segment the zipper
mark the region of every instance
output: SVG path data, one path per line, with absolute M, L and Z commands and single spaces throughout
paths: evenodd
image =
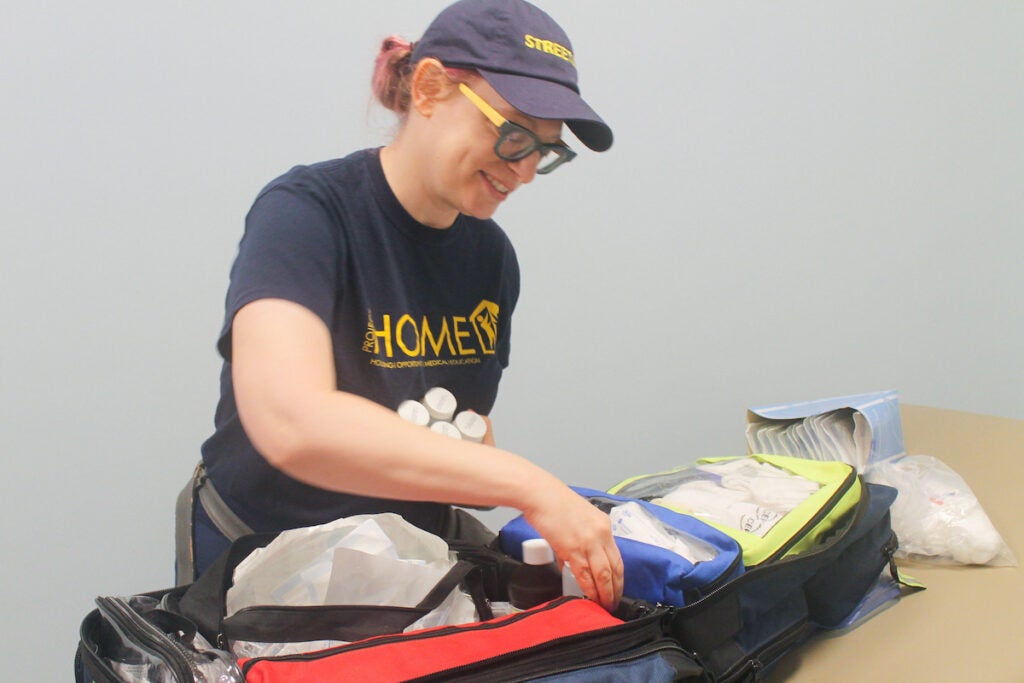
M 529 667 L 514 670 L 509 667 L 493 671 L 479 672 L 475 675 L 471 672 L 467 672 L 470 677 L 464 680 L 476 683 L 515 683 L 532 680 L 540 676 L 549 677 L 578 671 L 587 667 L 612 665 L 629 663 L 660 652 L 675 651 L 694 661 L 698 665 L 692 653 L 688 652 L 676 642 L 669 639 L 663 639 L 624 651 L 620 650 L 607 657 L 573 665 L 566 663 L 566 653 L 560 653 L 548 662 L 538 659 L 530 660 Z M 453 681 L 457 682 L 459 678 L 452 678 L 453 671 L 447 671 L 427 678 L 413 679 L 417 683 L 424 683 L 435 680 Z M 486 664 L 491 664 L 493 660 L 489 660 Z
M 893 580 L 900 584 L 904 583 L 900 577 L 896 561 L 895 554 L 899 544 L 897 535 L 894 531 L 890 536 L 889 540 L 882 546 L 882 551 L 887 560 L 890 573 Z
M 691 595 L 697 599 L 715 590 L 733 578 L 736 571 L 742 562 L 742 553 L 737 553 L 728 567 L 712 580 L 701 586 L 692 588 L 684 591 L 687 603 L 691 601 Z M 613 500 L 599 496 L 588 496 L 589 502 L 607 515 L 613 507 L 623 503 L 618 500 Z M 672 527 L 655 516 L 655 521 L 667 529 L 667 533 L 681 535 L 693 539 L 697 542 L 713 548 L 712 544 L 683 530 Z M 678 513 L 670 508 L 665 508 L 671 512 L 693 517 L 684 513 Z M 700 563 L 690 562 L 694 567 Z M 649 504 L 648 500 L 637 498 L 645 502 Z
M 839 500 L 852 488 L 858 477 L 856 470 L 852 468 L 837 490 L 801 528 L 801 529 L 771 555 L 760 562 L 759 565 L 779 560 L 810 530 L 824 519 Z M 635 483 L 645 483 L 649 486 L 651 481 L 661 478 L 671 479 L 672 475 L 688 469 L 683 466 L 668 471 L 636 477 L 617 489 L 613 495 L 640 497 L 627 489 Z M 649 500 L 649 497 L 641 499 Z M 862 487 L 865 491 L 867 487 Z
M 765 662 L 770 663 L 774 661 L 788 650 L 800 642 L 806 635 L 808 620 L 803 619 L 782 631 L 782 634 L 761 649 L 752 653 L 735 668 L 724 673 L 718 680 L 722 683 L 728 683 L 742 681 L 752 674 L 752 681 L 760 681 L 762 673 L 766 667 Z
M 231 641 L 251 641 L 264 642 L 276 640 L 278 633 L 281 629 L 279 617 L 287 615 L 287 620 L 296 620 L 303 616 L 302 622 L 315 624 L 315 620 L 322 615 L 330 615 L 338 610 L 337 605 L 276 605 L 272 606 L 256 605 L 242 608 L 222 620 L 217 637 L 217 646 L 221 649 L 228 649 Z M 417 607 L 370 605 L 359 605 L 360 609 L 369 612 L 379 611 L 391 614 L 408 614 L 408 619 L 403 625 L 411 624 L 431 610 Z M 268 621 L 267 613 L 273 615 L 268 622 L 274 626 L 269 632 L 260 626 Z M 296 637 L 293 631 L 289 636 L 296 641 L 308 640 L 304 637 Z M 323 636 L 307 638 L 315 641 Z M 340 637 L 335 640 L 346 640 Z
M 595 662 L 594 665 L 604 665 L 625 663 L 638 660 L 655 653 L 675 651 L 685 656 L 698 666 L 701 666 L 696 653 L 689 651 L 681 646 L 678 642 L 669 638 L 644 645 L 629 652 L 624 652 L 614 656 Z M 560 673 L 573 670 L 567 668 L 553 673 Z
M 766 573 L 784 570 L 788 564 L 795 561 L 799 562 L 826 552 L 845 539 L 851 530 L 855 528 L 870 508 L 870 489 L 865 485 L 862 490 L 861 499 L 852 518 L 845 527 L 831 538 L 811 551 L 793 557 L 785 558 L 773 563 L 758 565 L 695 603 L 676 609 L 677 618 L 684 617 L 688 613 L 699 614 L 703 605 L 712 604 L 716 595 L 723 590 L 736 590 L 736 585 L 740 585 Z M 806 616 L 783 631 L 781 637 L 747 657 L 736 667 L 724 674 L 719 680 L 723 683 L 742 680 L 743 676 L 753 674 L 753 681 L 758 681 L 765 662 L 771 663 L 787 649 L 795 645 L 805 634 L 809 620 Z
M 856 509 L 853 517 L 844 528 L 827 541 L 800 555 L 783 558 L 775 562 L 759 564 L 751 568 L 743 574 L 728 582 L 703 597 L 698 601 L 681 608 L 677 608 L 677 613 L 684 614 L 702 604 L 709 601 L 726 587 L 731 590 L 734 584 L 741 584 L 752 580 L 756 577 L 768 572 L 780 571 L 786 567 L 789 562 L 800 561 L 828 551 L 835 545 L 840 542 L 868 511 L 869 507 L 869 487 L 862 487 L 861 500 Z
M 648 621 L 633 621 L 617 626 L 615 633 L 606 633 L 596 640 L 594 631 L 569 635 L 529 647 L 511 651 L 480 661 L 465 664 L 410 680 L 419 683 L 427 683 L 433 681 L 457 681 L 462 677 L 475 683 L 510 683 L 514 681 L 528 680 L 539 675 L 547 676 L 580 668 L 579 655 L 587 655 L 588 660 L 623 653 L 651 643 L 650 625 Z
M 513 614 L 498 621 L 478 622 L 472 626 L 442 626 L 422 632 L 401 633 L 379 636 L 353 643 L 341 645 L 312 652 L 266 657 L 257 657 L 246 660 L 241 667 L 243 675 L 261 661 L 311 661 L 332 656 L 342 651 L 356 650 L 392 642 L 434 638 L 456 632 L 464 632 L 468 629 L 473 630 L 487 630 L 501 627 L 506 624 L 524 619 L 534 614 L 554 609 L 567 602 L 580 599 L 572 596 L 564 596 L 548 603 L 540 608 Z
M 724 585 L 737 577 L 733 576 L 742 562 L 742 552 L 737 552 L 736 555 L 728 568 L 712 581 L 696 589 L 694 594 L 699 599 L 716 591 Z
M 808 532 L 816 526 L 830 514 L 833 508 L 852 487 L 857 480 L 858 476 L 855 469 L 851 469 L 847 476 L 834 493 L 803 526 L 771 555 L 761 562 L 773 562 L 780 559 L 798 542 L 803 539 Z
M 132 608 L 124 599 L 117 597 L 100 597 L 95 599 L 100 611 L 117 629 L 129 641 L 167 664 L 176 681 L 180 683 L 188 683 L 194 681 L 206 681 L 204 677 L 196 669 L 193 662 L 185 657 L 180 647 L 162 631 L 154 626 Z

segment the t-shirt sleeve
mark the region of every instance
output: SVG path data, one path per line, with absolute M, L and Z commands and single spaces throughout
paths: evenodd
M 299 184 L 273 187 L 263 192 L 257 199 L 246 218 L 245 230 L 231 273 L 225 307 L 225 318 L 217 346 L 222 357 L 230 363 L 232 322 L 235 315 L 244 305 L 260 299 L 275 298 L 294 302 L 310 310 L 330 328 L 337 294 L 338 230 L 326 207 L 313 192 Z

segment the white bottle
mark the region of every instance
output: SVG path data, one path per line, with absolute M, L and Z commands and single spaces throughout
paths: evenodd
M 433 387 L 427 391 L 422 400 L 423 405 L 426 407 L 433 421 L 442 421 L 447 422 L 451 420 L 454 414 L 457 403 L 454 395 L 449 391 L 442 387 Z
M 418 401 L 412 400 L 406 400 L 399 404 L 397 411 L 402 418 L 414 424 L 425 427 L 429 425 L 430 421 L 430 415 L 426 407 Z
M 464 439 L 470 441 L 478 443 L 482 442 L 487 430 L 487 426 L 485 421 L 482 416 L 472 411 L 467 410 L 459 413 L 454 419 L 454 423 Z
M 430 424 L 430 430 L 456 439 L 461 439 L 462 437 L 458 429 L 454 425 L 449 422 L 440 421 L 436 421 Z
M 546 540 L 539 538 L 522 541 L 522 553 L 523 563 L 516 568 L 510 578 L 508 586 L 509 600 L 513 607 L 524 610 L 560 597 L 563 589 L 561 572 L 555 563 L 553 551 Z

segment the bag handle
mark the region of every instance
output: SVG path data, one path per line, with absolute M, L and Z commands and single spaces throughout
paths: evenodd
M 185 589 L 172 607 L 196 624 L 198 630 L 210 643 L 222 643 L 222 625 L 226 619 L 226 595 L 232 584 L 235 568 L 255 550 L 266 546 L 277 537 L 278 533 L 259 533 L 239 537 L 211 565 L 196 581 Z M 492 615 L 487 597 L 496 597 L 487 591 L 492 581 L 473 555 L 459 560 L 416 608 L 360 606 L 343 606 L 348 610 L 360 610 L 370 608 L 366 615 L 368 622 L 378 621 L 387 634 L 399 632 L 441 603 L 462 580 L 473 601 L 481 620 L 491 619 Z M 419 609 L 428 606 L 427 600 L 437 600 L 436 605 L 406 621 L 402 610 Z M 309 607 L 298 608 L 305 614 L 342 609 L 328 606 L 327 608 Z M 339 614 L 326 619 L 338 619 L 338 628 L 344 630 L 347 622 Z M 264 642 L 283 642 L 276 636 L 268 641 L 240 636 L 234 638 Z M 281 616 L 282 620 L 302 621 L 299 617 Z M 289 608 L 272 608 L 268 606 L 261 610 L 280 609 L 283 615 Z M 394 612 L 390 617 L 378 613 L 386 611 Z M 461 559 L 465 548 L 460 548 L 458 552 Z M 319 637 L 302 640 L 323 639 Z
M 198 631 L 211 643 L 219 642 L 221 624 L 226 615 L 226 594 L 232 584 L 235 567 L 254 551 L 269 544 L 279 534 L 273 533 L 260 533 L 243 536 L 233 541 L 230 547 L 222 553 L 196 581 L 187 587 L 177 602 L 178 611 L 196 624 Z
M 351 642 L 375 636 L 399 633 L 412 624 L 441 605 L 454 589 L 465 581 L 482 620 L 491 619 L 490 608 L 483 596 L 479 567 L 467 561 L 459 561 L 450 569 L 415 607 L 405 607 L 370 605 L 276 606 L 255 606 L 244 608 L 222 621 L 221 633 L 225 639 L 261 642 L 302 642 L 316 640 L 337 640 Z M 473 588 L 474 583 L 480 590 Z

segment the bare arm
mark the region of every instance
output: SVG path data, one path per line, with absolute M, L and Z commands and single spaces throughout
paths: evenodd
M 609 519 L 551 474 L 520 456 L 496 447 L 455 440 L 408 423 L 392 411 L 369 400 L 337 390 L 329 330 L 313 313 L 295 303 L 267 298 L 245 305 L 233 320 L 232 369 L 237 403 L 243 426 L 256 448 L 271 464 L 296 479 L 325 489 L 371 496 L 419 501 L 448 501 L 481 506 L 501 505 L 518 509 L 551 544 L 558 558 L 568 561 L 585 593 L 611 609 L 621 596 L 622 562 L 611 536 Z

